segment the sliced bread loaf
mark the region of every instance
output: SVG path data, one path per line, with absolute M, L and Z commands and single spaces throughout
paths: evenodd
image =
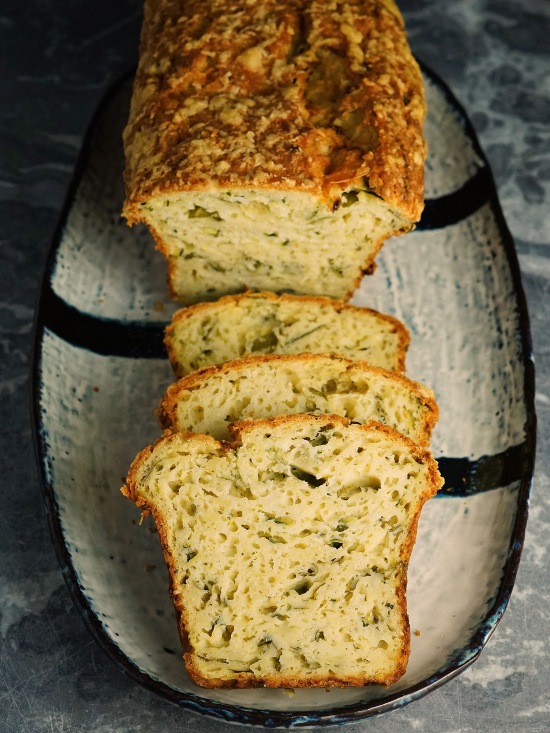
M 249 292 L 244 294 L 224 297 L 212 303 L 203 303 L 178 310 L 165 332 L 165 342 L 172 367 L 178 378 L 203 367 L 239 358 L 250 354 L 285 353 L 335 353 L 394 371 L 404 371 L 406 354 L 410 338 L 407 329 L 398 319 L 364 307 L 357 307 L 325 297 L 279 295 L 269 292 Z
M 128 124 L 124 133 L 126 198 L 123 211 L 129 223 L 145 222 L 168 263 L 170 291 L 186 305 L 250 288 L 349 297 L 365 271 L 371 271 L 376 253 L 389 236 L 409 231 L 419 219 L 424 203 L 424 164 L 426 148 L 423 132 L 425 101 L 421 73 L 408 44 L 402 16 L 393 0 L 328 1 L 324 0 L 188 0 L 184 3 L 145 0 L 140 53 Z
M 306 412 L 335 413 L 361 423 L 374 419 L 391 426 L 418 443 L 427 443 L 438 417 L 438 410 L 433 393 L 426 387 L 399 374 L 341 357 L 322 354 L 270 355 L 246 357 L 193 372 L 170 386 L 159 406 L 158 415 L 163 427 L 208 434 L 220 439 L 227 439 L 229 423 L 244 419 L 254 419 Z
M 123 493 L 154 516 L 170 573 L 171 593 L 177 611 L 186 664 L 193 681 L 207 687 L 298 687 L 391 684 L 404 673 L 409 655 L 409 629 L 406 606 L 407 568 L 423 503 L 438 490 L 442 482 L 435 463 L 428 452 L 381 424 L 355 425 L 337 416 L 298 415 L 234 424 L 232 446 L 204 435 L 172 433 L 139 454 L 131 467 Z

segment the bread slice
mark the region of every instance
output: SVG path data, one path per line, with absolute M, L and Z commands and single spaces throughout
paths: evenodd
M 337 416 L 296 415 L 235 424 L 231 446 L 204 435 L 170 433 L 138 455 L 131 467 L 123 493 L 154 516 L 170 573 L 171 593 L 176 608 L 188 672 L 197 684 L 208 687 L 299 687 L 391 684 L 404 673 L 409 655 L 409 629 L 406 606 L 407 568 L 423 503 L 441 487 L 441 477 L 429 452 L 380 424 L 354 425 Z
M 422 128 L 425 115 L 424 91 L 420 70 L 411 53 L 402 18 L 393 0 L 334 0 L 259 0 L 244 3 L 239 0 L 186 0 L 185 4 L 145 0 L 139 64 L 135 80 L 129 121 L 124 134 L 126 198 L 123 212 L 129 223 L 145 222 L 168 263 L 170 289 L 174 297 L 188 304 L 251 288 L 312 294 L 348 299 L 364 272 L 372 270 L 376 253 L 389 236 L 410 230 L 420 217 L 424 199 L 423 169 L 426 151 Z
M 439 414 L 433 392 L 426 387 L 399 374 L 341 357 L 321 354 L 251 356 L 198 370 L 170 385 L 158 409 L 159 420 L 165 428 L 209 434 L 218 439 L 227 439 L 229 423 L 244 419 L 255 419 L 307 412 L 339 414 L 361 424 L 374 419 L 391 426 L 420 444 L 428 443 Z
M 407 329 L 398 319 L 367 308 L 349 305 L 325 297 L 278 295 L 268 292 L 249 292 L 244 294 L 224 297 L 213 303 L 203 303 L 178 310 L 165 332 L 165 342 L 170 361 L 177 376 L 181 377 L 200 368 L 254 354 L 278 353 L 283 354 L 307 352 L 312 353 L 335 353 L 394 371 L 404 372 L 406 354 L 410 339 Z

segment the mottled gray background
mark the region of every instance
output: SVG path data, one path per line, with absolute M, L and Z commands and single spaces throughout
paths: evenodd
M 180 711 L 147 694 L 120 673 L 91 638 L 69 597 L 51 545 L 34 462 L 28 404 L 28 388 L 34 305 L 46 255 L 86 126 L 105 89 L 136 61 L 141 0 L 1 0 L 0 9 L 0 414 L 2 422 L 0 460 L 0 732 L 168 733 L 187 730 L 216 733 L 229 730 L 229 726 Z M 550 730 L 550 588 L 548 539 L 550 524 L 550 334 L 548 329 L 550 278 L 550 3 L 546 0 L 470 0 L 456 3 L 439 0 L 402 0 L 413 50 L 446 80 L 469 113 L 493 168 L 504 212 L 516 241 L 530 308 L 537 368 L 537 407 L 539 419 L 539 450 L 526 545 L 510 607 L 478 662 L 465 673 L 436 692 L 398 712 L 352 725 L 350 729 L 379 733 L 391 731 L 441 733 L 537 733 Z

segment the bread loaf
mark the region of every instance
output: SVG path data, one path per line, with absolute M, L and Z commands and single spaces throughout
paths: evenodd
M 235 424 L 231 446 L 204 435 L 169 434 L 135 458 L 122 492 L 155 517 L 170 575 L 171 591 L 177 613 L 187 668 L 194 682 L 207 687 L 299 687 L 391 684 L 404 673 L 409 653 L 409 628 L 406 607 L 407 568 L 422 505 L 442 484 L 436 465 L 427 451 L 380 424 L 358 426 L 336 416 L 299 415 Z
M 165 343 L 174 372 L 180 377 L 200 368 L 253 354 L 280 353 L 337 353 L 352 359 L 359 360 L 394 371 L 404 371 L 409 332 L 399 320 L 367 308 L 354 307 L 332 299 L 312 296 L 278 295 L 268 292 L 249 293 L 224 297 L 212 303 L 203 303 L 178 310 L 166 330 Z
M 123 212 L 129 223 L 145 222 L 167 262 L 172 296 L 187 304 L 249 289 L 289 291 L 348 299 L 364 272 L 372 270 L 375 256 L 387 237 L 410 230 L 423 209 L 423 168 L 426 149 L 422 128 L 426 108 L 421 74 L 409 48 L 402 17 L 392 0 L 145 0 L 140 56 L 127 127 L 124 134 L 126 198 Z
M 209 434 L 219 439 L 227 439 L 229 423 L 244 419 L 254 419 L 306 412 L 335 413 L 361 423 L 374 419 L 387 424 L 419 443 L 427 443 L 438 417 L 438 410 L 432 390 L 401 375 L 346 358 L 321 354 L 251 356 L 198 370 L 170 385 L 159 407 L 158 415 L 165 428 Z

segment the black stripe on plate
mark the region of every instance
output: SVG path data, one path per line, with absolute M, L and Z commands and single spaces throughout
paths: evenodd
M 85 313 L 68 304 L 49 287 L 45 287 L 40 306 L 44 326 L 66 341 L 77 347 L 83 348 L 101 355 L 134 358 L 152 358 L 163 359 L 167 357 L 163 341 L 165 323 L 153 323 L 133 321 L 123 322 L 111 319 L 107 319 Z
M 488 167 L 484 166 L 477 171 L 461 188 L 451 193 L 435 199 L 427 199 L 425 205 L 420 222 L 416 225 L 416 230 L 429 230 L 445 228 L 465 219 L 475 212 L 489 200 L 491 192 L 491 175 Z
M 510 485 L 515 481 L 519 481 L 526 475 L 532 454 L 528 440 L 518 445 L 513 446 L 500 453 L 492 455 L 486 455 L 474 460 L 466 458 L 452 458 L 442 457 L 438 459 L 439 469 L 445 481 L 443 488 L 438 492 L 438 496 L 453 496 L 463 497 Z

